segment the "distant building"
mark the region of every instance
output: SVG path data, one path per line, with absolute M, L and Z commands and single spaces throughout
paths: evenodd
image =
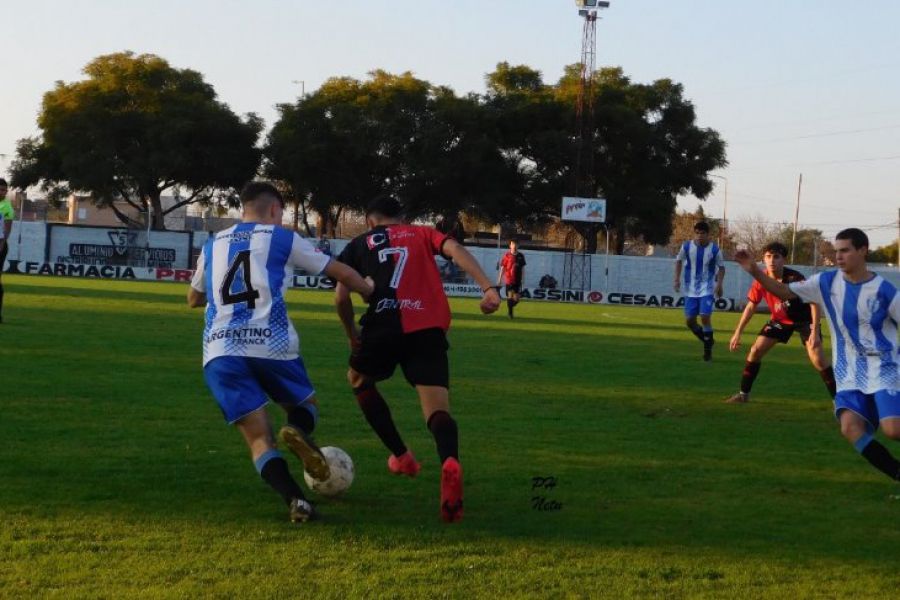
M 68 224 L 114 227 L 120 227 L 124 226 L 112 209 L 107 207 L 103 208 L 96 206 L 89 197 L 73 194 L 67 199 L 68 207 Z M 183 206 L 165 215 L 164 221 L 166 229 L 175 231 L 184 230 L 187 211 L 187 206 Z M 114 206 L 123 214 L 139 223 L 146 223 L 144 214 L 125 201 L 115 201 Z M 162 208 L 165 210 L 173 206 L 178 200 L 172 196 L 162 196 L 161 200 Z

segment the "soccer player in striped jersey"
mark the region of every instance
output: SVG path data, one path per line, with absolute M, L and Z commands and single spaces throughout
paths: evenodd
M 727 399 L 726 403 L 745 403 L 749 401 L 751 388 L 760 370 L 762 358 L 778 343 L 786 344 L 796 330 L 807 353 L 810 361 L 824 382 L 832 399 L 836 393 L 833 369 L 823 351 L 820 326 L 820 311 L 817 304 L 802 303 L 799 299 L 784 301 L 764 289 L 758 281 L 754 281 L 748 293 L 748 301 L 730 342 L 729 349 L 733 352 L 739 348 L 742 332 L 754 314 L 759 303 L 765 300 L 772 317 L 760 331 L 747 356 L 740 384 L 740 391 Z M 800 272 L 784 267 L 787 248 L 779 242 L 771 242 L 763 248 L 763 259 L 767 275 L 786 284 L 802 281 L 806 278 Z
M 336 307 L 351 345 L 348 378 L 360 407 L 370 425 L 391 453 L 386 464 L 394 474 L 416 477 L 421 467 L 404 443 L 393 421 L 389 407 L 376 387 L 376 382 L 389 378 L 399 364 L 409 384 L 416 388 L 427 427 L 434 437 L 442 467 L 440 509 L 442 519 L 451 523 L 463 517 L 463 484 L 458 452 L 458 428 L 449 411 L 449 375 L 446 332 L 449 328 L 451 315 L 435 259 L 438 254 L 454 262 L 471 276 L 483 290 L 481 309 L 485 314 L 495 312 L 501 303 L 499 293 L 473 256 L 452 238 L 430 227 L 402 223 L 400 203 L 383 195 L 369 205 L 366 216 L 369 231 L 353 239 L 341 253 L 340 260 L 374 281 L 374 290 L 367 311 L 360 321 L 362 329 L 358 331 L 348 288 L 341 282 L 336 289 Z
M 807 280 L 788 284 L 773 279 L 760 270 L 747 251 L 739 251 L 734 258 L 767 290 L 784 300 L 800 299 L 807 302 L 814 302 L 823 308 L 832 334 L 833 365 L 837 386 L 834 408 L 843 435 L 869 463 L 893 479 L 900 482 L 900 462 L 873 436 L 879 425 L 888 438 L 900 441 L 900 375 L 898 371 L 898 324 L 900 320 L 900 295 L 895 287 L 879 275 L 868 271 L 866 263 L 869 242 L 864 232 L 854 227 L 838 232 L 834 245 L 839 270 L 815 274 Z
M 708 223 L 701 221 L 694 225 L 694 240 L 684 241 L 676 258 L 673 287 L 676 293 L 683 291 L 685 298 L 684 309 L 687 327 L 703 344 L 703 361 L 711 361 L 714 341 L 711 319 L 715 298 L 723 296 L 724 263 L 721 251 L 716 243 L 710 241 L 710 229 Z M 697 324 L 697 315 L 700 316 L 702 327 Z
M 263 182 L 251 182 L 241 193 L 242 223 L 212 235 L 202 249 L 188 295 L 188 304 L 192 307 L 206 306 L 206 322 L 203 334 L 203 359 L 205 379 L 227 422 L 236 425 L 249 447 L 258 474 L 288 503 L 291 521 L 303 522 L 315 516 L 315 511 L 290 473 L 286 462 L 277 449 L 271 423 L 265 407 L 270 397 L 287 412 L 287 423 L 280 431 L 280 437 L 304 464 L 305 470 L 319 480 L 329 476 L 328 464 L 310 436 L 316 424 L 318 411 L 315 393 L 299 353 L 299 338 L 288 317 L 285 293 L 296 267 L 315 274 L 323 273 L 367 297 L 373 288 L 356 271 L 320 252 L 294 232 L 281 227 L 284 205 L 283 197 L 273 185 Z

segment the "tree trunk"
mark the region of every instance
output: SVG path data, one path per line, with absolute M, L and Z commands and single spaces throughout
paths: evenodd
M 152 213 L 152 229 L 154 230 L 161 231 L 166 229 L 165 225 L 164 216 L 161 204 L 160 191 L 158 190 L 152 190 L 149 195 L 149 202 Z
M 601 227 L 599 224 L 589 223 L 576 223 L 576 229 L 583 238 L 584 248 L 584 253 L 591 254 L 595 254 L 597 251 L 597 236 Z
M 299 220 L 300 202 L 299 198 L 294 198 L 293 203 L 293 209 L 294 213 L 293 216 L 293 231 L 299 233 Z
M 625 225 L 623 225 L 614 227 L 615 235 L 615 255 L 622 255 L 624 252 L 624 247 L 627 230 Z

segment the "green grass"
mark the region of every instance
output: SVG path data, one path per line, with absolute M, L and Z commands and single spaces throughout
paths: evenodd
M 325 520 L 297 527 L 287 522 L 285 506 L 257 477 L 238 433 L 225 425 L 202 379 L 200 353 L 201 312 L 186 308 L 183 285 L 6 276 L 5 324 L 0 325 L 0 356 L 3 362 L 0 480 L 0 597 L 408 597 L 412 598 L 585 597 L 894 598 L 900 585 L 897 487 L 867 465 L 839 435 L 823 386 L 796 341 L 770 353 L 747 407 L 720 403 L 737 385 L 744 355 L 724 350 L 737 315 L 715 315 L 719 343 L 712 365 L 700 362 L 700 344 L 683 328 L 680 311 L 523 302 L 516 320 L 478 314 L 475 300 L 452 300 L 455 317 L 451 335 L 452 407 L 460 428 L 466 487 L 466 517 L 451 527 L 438 521 L 438 461 L 413 393 L 399 378 L 383 386 L 400 429 L 424 465 L 418 480 L 396 479 L 385 471 L 386 452 L 365 424 L 344 381 L 346 345 L 325 292 L 289 292 L 290 308 L 322 407 L 319 443 L 344 447 L 356 461 L 357 478 L 346 498 L 319 503 Z M 555 476 L 557 487 L 540 493 L 563 506 L 557 512 L 532 509 L 532 476 Z

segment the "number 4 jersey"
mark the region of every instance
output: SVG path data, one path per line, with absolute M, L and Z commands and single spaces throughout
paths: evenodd
M 207 298 L 206 323 L 203 335 L 203 365 L 220 356 L 242 356 L 286 360 L 299 357 L 299 338 L 288 317 L 284 295 L 296 267 L 319 275 L 331 260 L 294 232 L 277 226 L 242 223 L 212 235 L 202 249 L 191 285 L 194 289 L 205 293 Z
M 371 277 L 374 282 L 375 291 L 371 297 L 368 310 L 359 323 L 366 327 L 399 331 L 408 333 L 431 328 L 449 329 L 450 311 L 434 256 L 441 253 L 447 236 L 429 227 L 398 224 L 377 227 L 353 239 L 341 253 L 339 260 L 355 269 L 364 277 Z

